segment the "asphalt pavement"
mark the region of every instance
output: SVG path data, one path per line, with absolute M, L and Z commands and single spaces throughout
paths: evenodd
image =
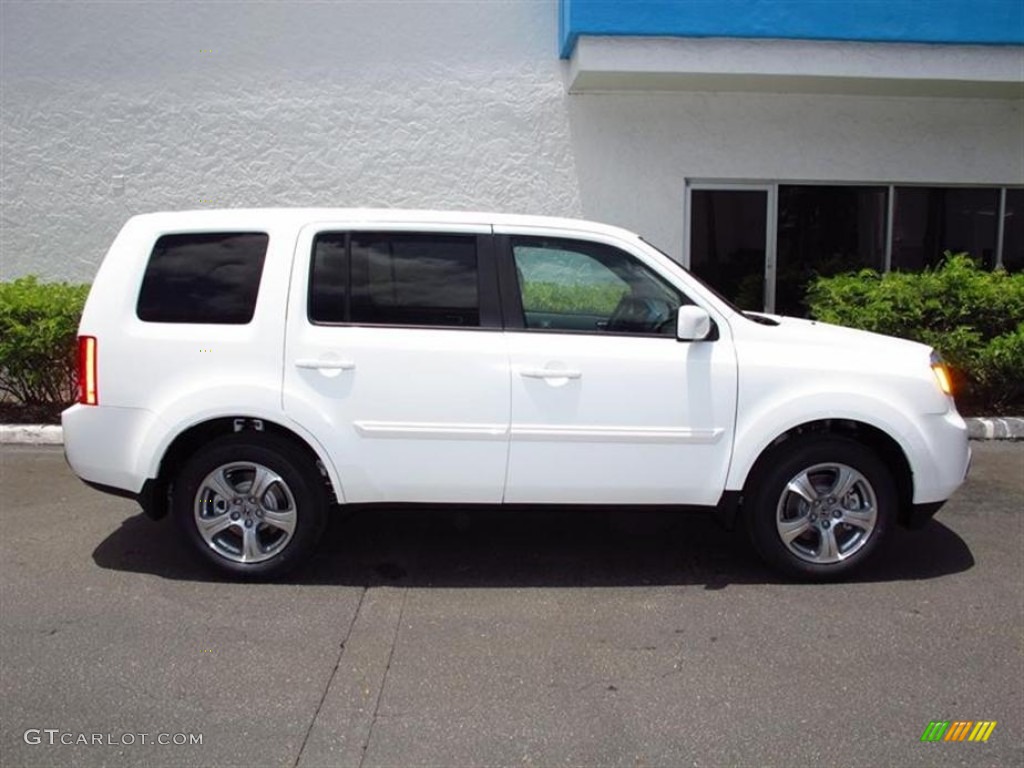
M 864 575 L 846 584 L 806 585 L 787 582 L 760 565 L 744 542 L 704 516 L 615 510 L 523 511 L 377 510 L 335 516 L 317 559 L 287 582 L 254 585 L 223 582 L 195 560 L 169 520 L 152 523 L 130 502 L 91 491 L 69 473 L 59 448 L 3 446 L 0 453 L 0 760 L 2 766 L 767 766 L 1024 766 L 1024 443 L 974 443 L 975 461 L 968 483 L 922 532 L 895 531 Z M 923 730 L 933 720 L 997 721 L 988 742 L 920 742 Z

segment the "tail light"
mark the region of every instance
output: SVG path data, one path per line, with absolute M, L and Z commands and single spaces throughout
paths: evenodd
M 79 389 L 78 402 L 85 405 L 98 405 L 97 368 L 97 341 L 95 337 L 89 336 L 78 336 L 78 379 Z

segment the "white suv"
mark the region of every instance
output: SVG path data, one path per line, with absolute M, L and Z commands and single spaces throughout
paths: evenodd
M 585 221 L 491 214 L 315 209 L 179 212 L 135 216 L 125 225 L 108 252 L 92 287 L 79 330 L 81 401 L 63 413 L 65 452 L 73 471 L 93 487 L 136 499 L 153 519 L 171 512 L 204 559 L 232 574 L 253 578 L 279 574 L 311 554 L 332 506 L 370 503 L 664 505 L 715 510 L 728 527 L 740 523 L 768 563 L 806 579 L 844 575 L 868 558 L 895 522 L 912 527 L 925 523 L 964 480 L 970 457 L 965 424 L 956 411 L 946 370 L 934 351 L 920 344 L 803 320 L 740 312 L 669 258 L 631 232 Z

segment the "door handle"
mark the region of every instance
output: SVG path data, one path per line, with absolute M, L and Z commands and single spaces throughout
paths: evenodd
M 518 373 L 522 376 L 527 378 L 548 379 L 580 379 L 582 375 L 581 371 L 564 369 L 528 368 L 520 368 Z
M 347 370 L 351 370 L 356 367 L 354 362 L 347 360 L 329 360 L 307 359 L 296 359 L 295 366 L 302 369 L 336 371 Z

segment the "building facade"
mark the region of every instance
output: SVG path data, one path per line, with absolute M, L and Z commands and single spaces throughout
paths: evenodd
M 1017 0 L 849 0 L 633 0 L 549 0 L 303 3 L 5 3 L 1 5 L 0 279 L 35 272 L 49 278 L 89 280 L 114 234 L 129 214 L 156 210 L 207 207 L 319 205 L 478 209 L 585 217 L 630 227 L 749 308 L 799 313 L 807 276 L 860 266 L 912 269 L 937 262 L 944 250 L 967 250 L 990 266 L 1024 269 L 1024 9 Z

